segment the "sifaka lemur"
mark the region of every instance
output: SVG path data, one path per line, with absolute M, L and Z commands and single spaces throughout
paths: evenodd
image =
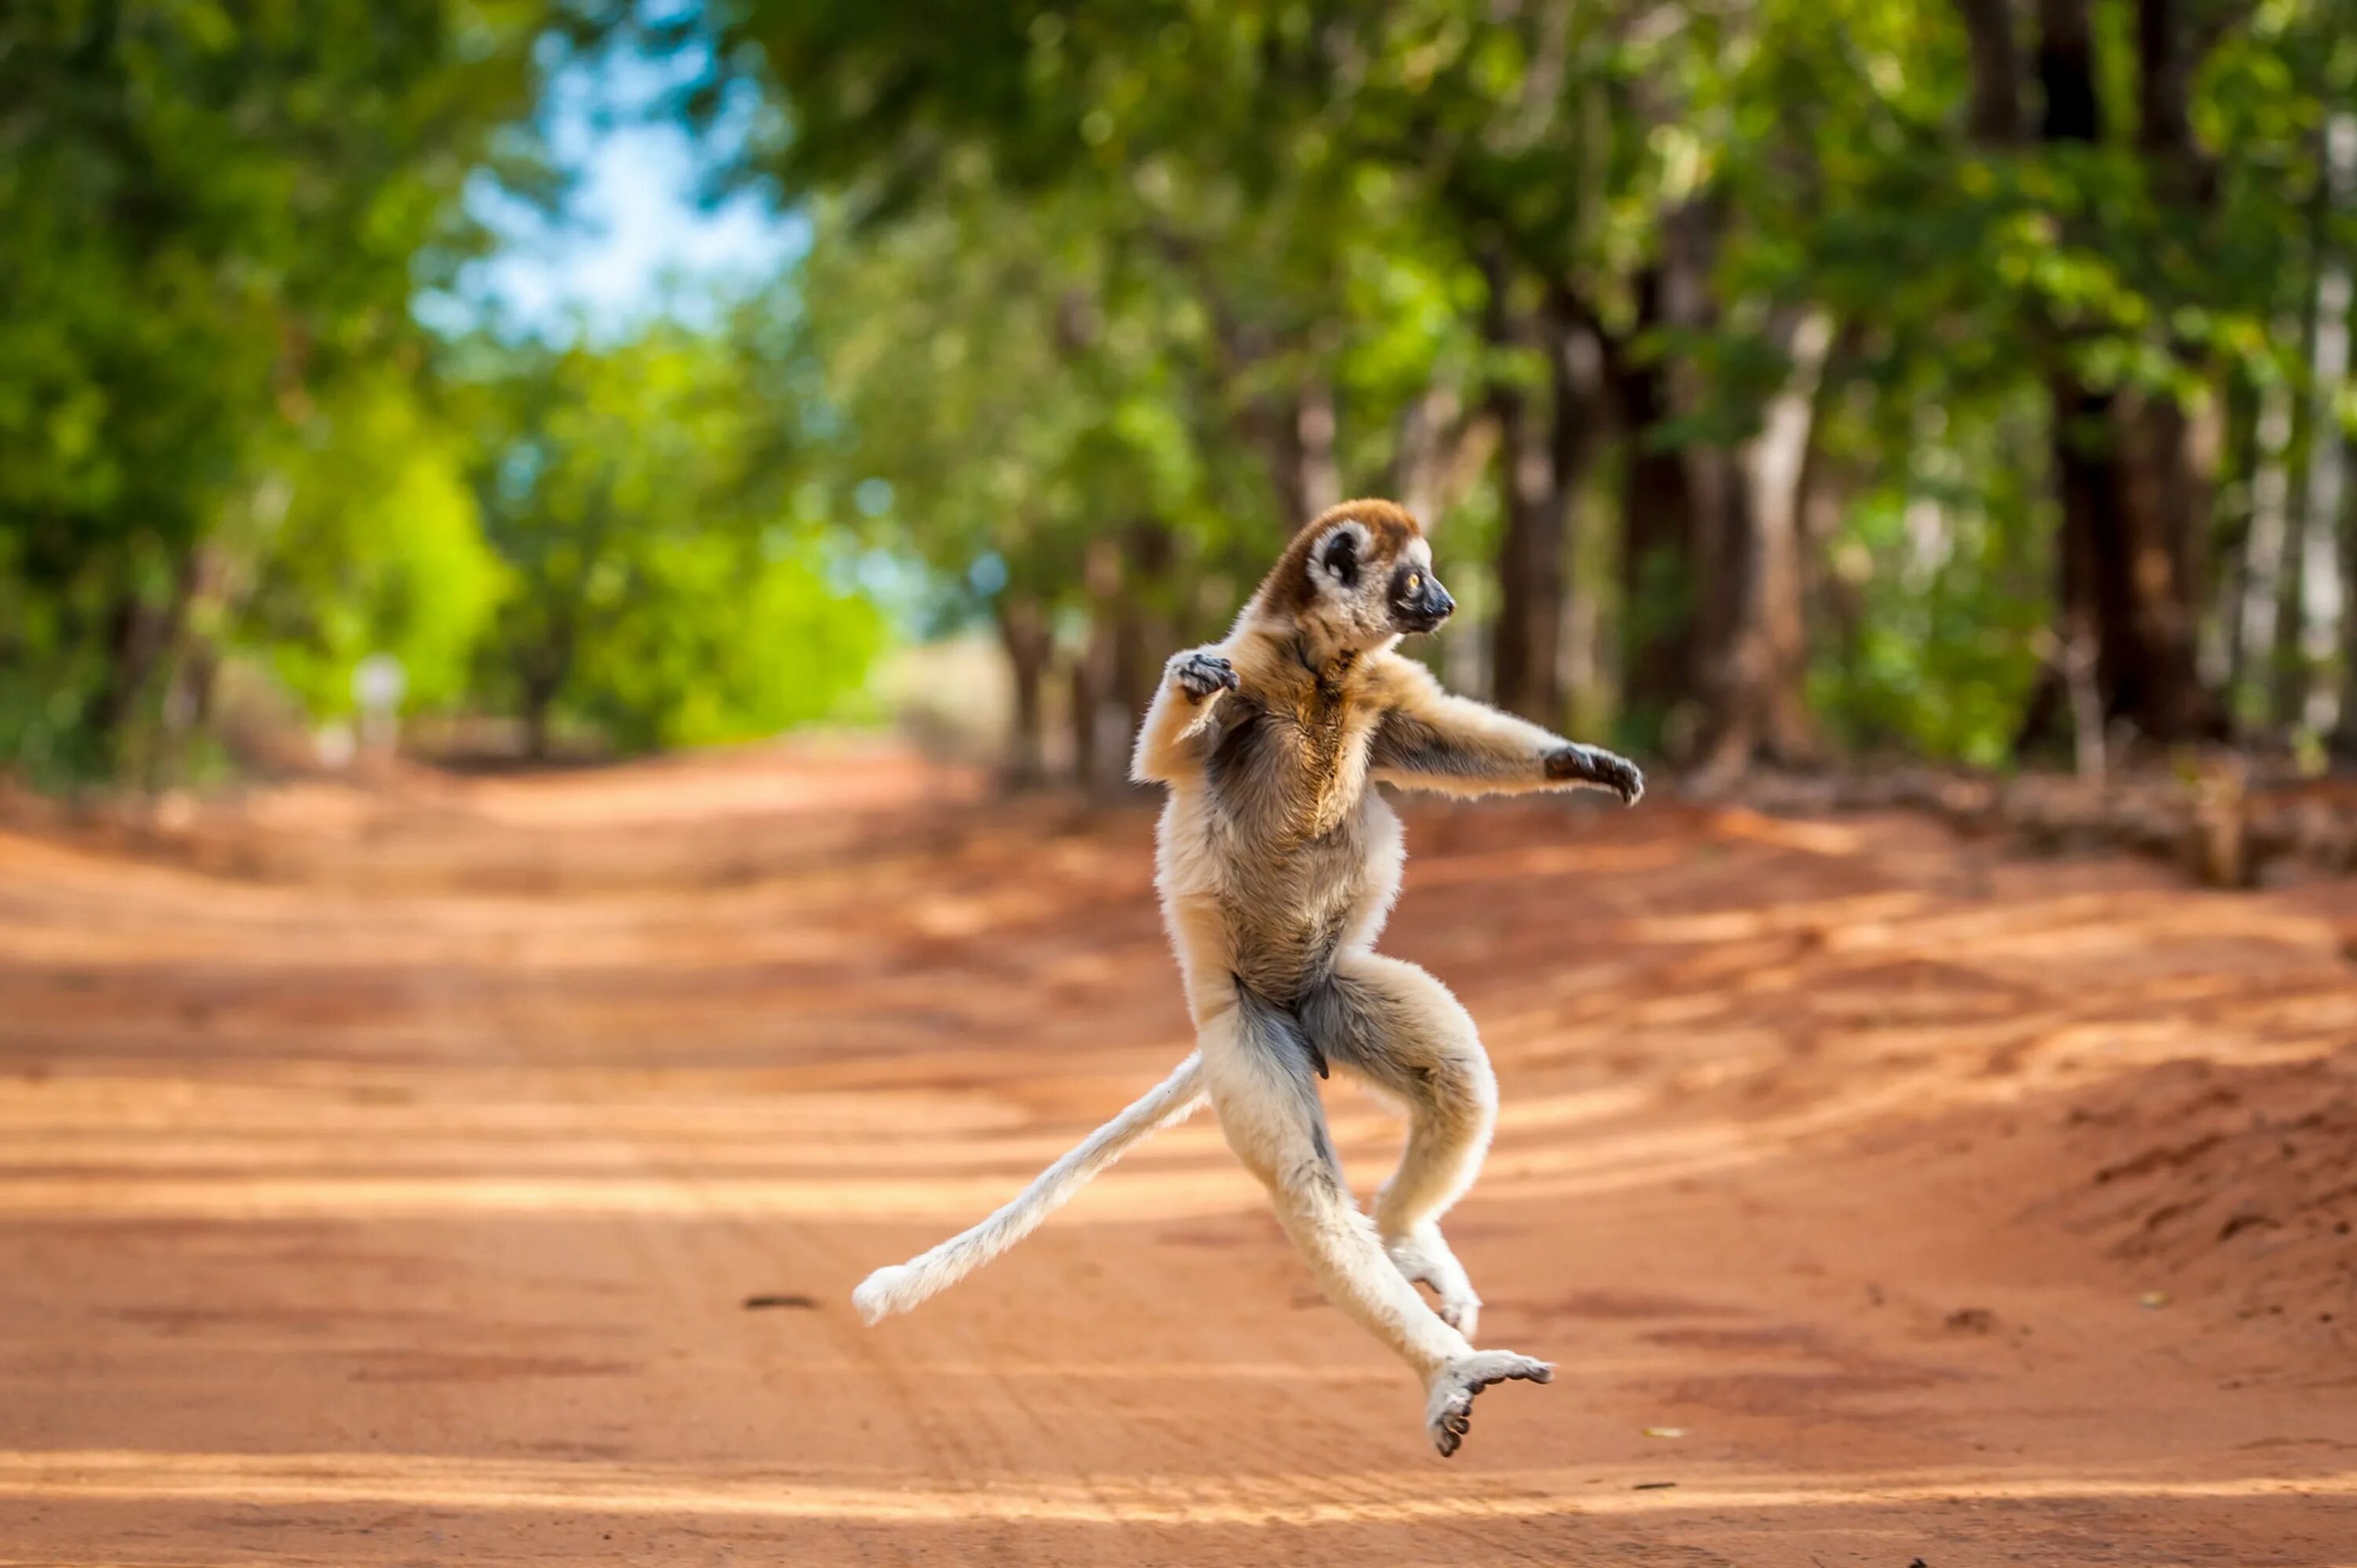
M 1266 1187 L 1285 1229 L 1334 1304 L 1392 1348 L 1424 1380 L 1427 1432 L 1443 1456 L 1458 1450 L 1480 1391 L 1505 1380 L 1550 1380 L 1547 1362 L 1472 1345 L 1480 1302 L 1437 1222 L 1471 1184 L 1492 1134 L 1495 1081 L 1472 1019 L 1447 988 L 1419 967 L 1372 950 L 1401 882 L 1402 825 L 1372 781 L 1461 795 L 1593 786 L 1635 803 L 1644 782 L 1631 762 L 1443 690 L 1425 668 L 1394 651 L 1404 635 L 1433 631 L 1453 610 L 1416 520 L 1391 502 L 1359 499 L 1330 509 L 1297 533 L 1222 643 L 1174 655 L 1140 730 L 1132 773 L 1169 790 L 1158 836 L 1157 886 L 1197 1034 L 1197 1048 L 1165 1081 L 1043 1172 L 1021 1195 L 976 1227 L 904 1264 L 877 1269 L 854 1294 L 868 1323 L 922 1302 L 1014 1244 L 1130 1145 L 1211 1101 L 1233 1153 Z M 1329 1135 L 1318 1087 L 1335 1065 L 1405 1105 L 1410 1123 L 1399 1166 L 1362 1214 L 1346 1184 Z

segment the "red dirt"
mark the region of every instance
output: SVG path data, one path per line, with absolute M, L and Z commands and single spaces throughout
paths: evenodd
M 1625 816 L 1558 802 L 1419 809 L 1392 950 L 1432 966 L 1483 1021 L 1507 1106 L 1488 1173 L 1448 1229 L 1491 1302 L 1482 1339 L 1558 1360 L 1555 1385 L 1493 1390 L 1458 1460 L 1431 1455 L 1407 1377 L 1319 1299 L 1208 1122 L 1166 1133 L 1003 1262 L 907 1319 L 864 1330 L 845 1297 L 861 1274 L 972 1220 L 1182 1054 L 1185 1022 L 1149 892 L 1150 815 L 984 807 L 971 784 L 894 758 L 743 755 L 541 779 L 289 788 L 145 829 L 0 831 L 0 1561 L 78 1563 L 935 1563 L 1877 1564 L 2356 1563 L 2357 887 L 2198 892 L 2136 863 L 2015 860 L 1908 819 L 1802 823 L 1652 802 Z M 1378 1177 L 1397 1133 L 1371 1102 L 1339 1093 L 1337 1138 L 1361 1185 Z

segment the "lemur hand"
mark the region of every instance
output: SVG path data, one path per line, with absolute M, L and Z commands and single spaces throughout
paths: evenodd
M 1241 683 L 1231 662 L 1222 656 L 1193 650 L 1178 656 L 1172 660 L 1169 671 L 1192 700 L 1200 702 L 1219 691 L 1236 691 Z
M 1626 759 L 1598 747 L 1570 744 L 1548 755 L 1544 760 L 1545 777 L 1551 780 L 1575 780 L 1595 784 L 1618 794 L 1625 805 L 1634 805 L 1643 793 L 1644 782 L 1641 769 Z

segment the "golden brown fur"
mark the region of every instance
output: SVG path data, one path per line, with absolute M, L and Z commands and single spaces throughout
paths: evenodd
M 1264 581 L 1255 597 L 1279 615 L 1297 614 L 1310 603 L 1316 591 L 1307 568 L 1312 547 L 1334 521 L 1348 516 L 1366 525 L 1372 535 L 1375 550 L 1386 559 L 1397 560 L 1405 553 L 1411 541 L 1424 538 L 1422 528 L 1414 517 L 1394 503 L 1375 499 L 1340 502 L 1298 530 Z

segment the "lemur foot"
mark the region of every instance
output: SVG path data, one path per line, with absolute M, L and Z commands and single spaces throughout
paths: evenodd
M 1641 771 L 1627 759 L 1598 747 L 1570 743 L 1544 757 L 1545 776 L 1552 780 L 1577 780 L 1595 784 L 1618 795 L 1625 805 L 1634 805 L 1643 793 L 1644 782 Z
M 1481 1302 L 1464 1269 L 1438 1235 L 1391 1237 L 1385 1240 L 1386 1251 L 1395 1267 L 1410 1283 L 1429 1286 L 1437 1297 L 1436 1310 L 1440 1317 L 1469 1340 L 1476 1335 Z
M 1550 1364 L 1509 1351 L 1479 1351 L 1447 1363 L 1431 1378 L 1427 1403 L 1427 1431 L 1442 1457 L 1453 1456 L 1469 1432 L 1472 1401 L 1487 1387 L 1507 1380 L 1520 1380 L 1545 1383 L 1551 1380 L 1554 1369 Z
M 1221 690 L 1233 691 L 1239 688 L 1239 679 L 1231 662 L 1222 656 L 1191 651 L 1173 660 L 1171 672 L 1185 691 L 1195 700 L 1200 701 Z

